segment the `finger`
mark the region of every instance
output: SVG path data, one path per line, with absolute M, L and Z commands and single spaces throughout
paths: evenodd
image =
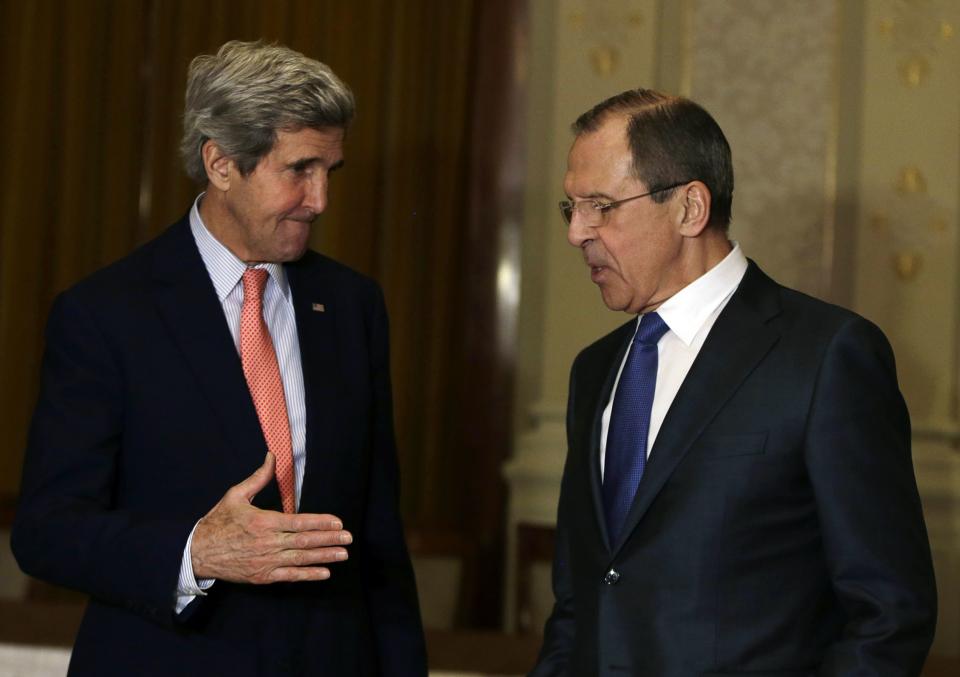
M 273 454 L 268 451 L 263 464 L 248 477 L 232 488 L 238 493 L 248 502 L 252 502 L 253 498 L 273 479 L 275 470 L 275 458 Z
M 288 514 L 284 513 L 283 516 L 281 530 L 293 532 L 318 531 L 338 531 L 343 529 L 343 524 L 341 519 L 333 515 L 308 513 Z
M 294 566 L 299 567 L 310 567 L 314 565 L 334 563 L 346 560 L 349 556 L 346 549 L 337 547 L 324 547 L 326 548 L 295 550 L 285 550 L 279 557 L 282 567 Z
M 319 581 L 329 579 L 331 574 L 329 569 L 322 567 L 280 567 L 271 571 L 267 582 L 286 582 Z
M 352 535 L 346 531 L 307 531 L 305 532 L 290 532 L 283 535 L 281 542 L 284 547 L 291 550 L 304 550 L 329 547 L 344 546 L 351 544 L 353 540 Z

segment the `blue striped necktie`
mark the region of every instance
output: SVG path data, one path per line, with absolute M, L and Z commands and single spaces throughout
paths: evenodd
M 620 376 L 614 399 L 606 446 L 603 485 L 603 501 L 611 546 L 617 542 L 646 465 L 648 434 L 658 366 L 658 341 L 669 328 L 657 313 L 648 313 L 641 318 L 625 365 Z

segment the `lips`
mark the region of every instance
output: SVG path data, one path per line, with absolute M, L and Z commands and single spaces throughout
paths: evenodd
M 584 261 L 590 270 L 591 280 L 596 283 L 600 282 L 604 276 L 607 267 L 601 251 L 596 247 L 583 246 L 583 255 Z
M 287 220 L 310 224 L 317 218 L 317 213 L 311 210 L 302 210 L 300 211 L 295 211 L 288 214 L 284 217 Z
M 583 257 L 586 264 L 591 270 L 598 269 L 606 267 L 606 263 L 604 260 L 594 257 Z

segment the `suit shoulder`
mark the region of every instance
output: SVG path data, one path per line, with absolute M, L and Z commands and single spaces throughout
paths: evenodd
M 331 288 L 337 290 L 337 294 L 356 300 L 370 304 L 383 304 L 383 293 L 380 285 L 375 279 L 356 270 L 345 264 L 313 250 L 309 250 L 298 261 L 288 264 L 289 270 L 296 274 L 324 281 Z
M 101 303 L 110 299 L 124 298 L 142 291 L 150 277 L 156 251 L 163 248 L 173 236 L 174 224 L 154 238 L 138 246 L 134 250 L 118 259 L 88 274 L 63 291 L 61 295 L 79 300 L 94 301 Z
M 379 287 L 378 283 L 372 278 L 358 271 L 343 263 L 311 249 L 306 252 L 298 261 L 288 264 L 294 267 L 332 277 L 348 284 L 370 287 Z
M 784 319 L 791 329 L 803 330 L 805 334 L 815 334 L 830 338 L 843 328 L 858 327 L 868 332 L 883 335 L 882 331 L 876 324 L 852 310 L 814 297 L 799 291 L 781 286 L 780 291 Z

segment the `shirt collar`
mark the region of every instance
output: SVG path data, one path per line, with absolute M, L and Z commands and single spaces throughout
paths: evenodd
M 240 281 L 248 265 L 237 257 L 225 246 L 210 233 L 199 214 L 199 204 L 206 193 L 201 193 L 194 202 L 189 214 L 189 220 L 192 234 L 209 275 L 213 283 L 221 304 Z M 266 269 L 286 300 L 289 300 L 289 286 L 286 273 L 282 265 L 277 263 L 263 263 L 252 267 Z
M 727 298 L 736 290 L 748 267 L 748 263 L 738 243 L 734 242 L 732 249 L 722 261 L 668 299 L 656 311 L 674 334 L 689 346 L 706 321 Z

